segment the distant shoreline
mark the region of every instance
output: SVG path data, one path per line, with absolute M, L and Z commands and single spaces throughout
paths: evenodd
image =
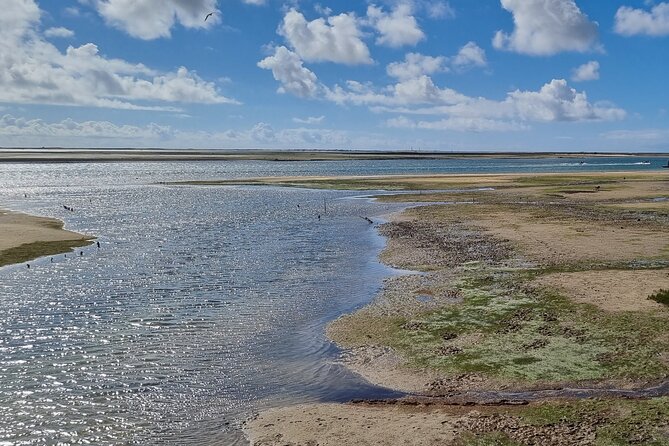
M 234 161 L 238 160 L 277 161 L 331 161 L 354 160 L 394 160 L 449 159 L 493 159 L 566 158 L 571 159 L 601 157 L 630 157 L 663 158 L 669 157 L 669 153 L 554 152 L 449 152 L 427 151 L 372 151 L 326 150 L 269 150 L 253 149 L 225 150 L 207 150 L 185 149 L 174 150 L 162 149 L 76 149 L 54 148 L 0 148 L 0 163 L 73 163 L 96 162 L 134 162 L 157 161 Z

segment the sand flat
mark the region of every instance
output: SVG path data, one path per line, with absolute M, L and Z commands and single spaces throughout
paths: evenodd
M 480 215 L 474 223 L 496 237 L 510 240 L 519 245 L 522 252 L 532 259 L 544 264 L 569 263 L 587 261 L 621 261 L 662 256 L 667 254 L 669 247 L 669 232 L 665 229 L 661 230 L 628 225 L 612 224 L 573 219 L 559 221 L 549 218 L 534 218 L 529 214 L 521 212 L 495 212 L 494 214 Z
M 581 303 L 593 304 L 603 310 L 616 312 L 623 311 L 668 311 L 667 307 L 649 299 L 647 297 L 661 289 L 669 289 L 669 269 L 660 269 L 656 270 L 614 270 L 559 273 L 551 274 L 539 278 L 534 282 L 539 285 L 553 287 L 563 292 L 572 300 Z
M 41 241 L 51 241 L 82 240 L 89 238 L 78 233 L 62 229 L 63 222 L 59 220 L 51 218 L 33 216 L 21 213 L 4 211 L 0 211 L 0 250 L 4 250 L 25 244 Z
M 444 410 L 402 406 L 376 406 L 329 404 L 314 404 L 267 410 L 246 425 L 246 430 L 253 446 L 313 445 L 326 446 L 383 446 L 388 445 L 425 446 L 450 444 L 456 437 L 455 424 L 459 417 Z
M 63 229 L 63 222 L 53 218 L 41 217 L 15 212 L 0 210 L 0 266 L 14 263 L 18 263 L 39 257 L 69 251 L 76 246 L 83 246 L 89 243 L 92 237 Z

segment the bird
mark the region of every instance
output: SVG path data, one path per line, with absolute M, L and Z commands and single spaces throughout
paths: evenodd
M 207 14 L 204 20 L 206 22 L 209 17 L 215 14 L 213 13 L 215 12 L 211 12 Z

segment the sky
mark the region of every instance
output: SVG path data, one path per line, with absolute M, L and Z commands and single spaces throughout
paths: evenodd
M 247 148 L 487 151 L 609 151 L 616 152 L 669 151 L 669 2 L 642 0 L 317 0 L 0 0 L 0 147 Z

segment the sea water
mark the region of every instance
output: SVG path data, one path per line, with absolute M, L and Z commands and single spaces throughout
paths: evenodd
M 38 259 L 27 269 L 24 264 L 0 268 L 0 444 L 245 444 L 239 428 L 244 419 L 260 409 L 277 405 L 319 401 L 344 401 L 354 398 L 393 396 L 393 392 L 370 385 L 336 363 L 337 349 L 323 336 L 326 323 L 371 301 L 385 277 L 395 273 L 376 261 L 384 242 L 364 217 L 376 218 L 401 207 L 355 198 L 360 193 L 283 188 L 166 186 L 158 182 L 281 175 L 334 175 L 460 172 L 607 170 L 658 168 L 662 159 L 649 166 L 634 158 L 587 159 L 587 165 L 556 159 L 531 160 L 350 161 L 305 163 L 229 162 L 38 164 L 0 164 L 0 206 L 65 220 L 66 228 L 98 237 L 100 249 L 93 245 L 73 253 Z

